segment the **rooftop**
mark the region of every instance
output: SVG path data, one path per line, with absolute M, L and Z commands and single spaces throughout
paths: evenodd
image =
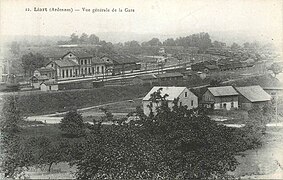
M 65 59 L 67 60 L 55 60 L 54 63 L 55 63 L 60 67 L 67 67 L 78 66 L 78 64 L 71 60 Z
M 243 96 L 247 99 L 252 102 L 257 102 L 268 101 L 272 99 L 272 97 L 262 89 L 263 88 L 257 85 L 258 86 L 252 86 L 240 87 L 236 87 L 236 90 Z
M 209 87 L 208 89 L 213 95 L 214 96 L 218 97 L 221 96 L 230 96 L 239 95 L 235 89 L 231 86 L 221 86 L 219 87 Z
M 150 95 L 157 91 L 157 90 L 162 89 L 161 92 L 161 96 L 164 96 L 165 94 L 170 95 L 165 99 L 171 101 L 172 101 L 180 95 L 186 88 L 187 87 L 162 87 L 156 86 L 154 87 L 150 90 L 150 92 L 142 99 L 146 101 L 146 100 L 150 100 L 151 96 Z

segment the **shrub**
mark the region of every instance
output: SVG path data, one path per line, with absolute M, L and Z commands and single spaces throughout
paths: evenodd
M 82 116 L 75 110 L 71 110 L 73 111 L 69 111 L 61 121 L 60 124 L 59 128 L 62 130 L 64 136 L 71 137 L 80 137 L 85 135 L 84 125 Z

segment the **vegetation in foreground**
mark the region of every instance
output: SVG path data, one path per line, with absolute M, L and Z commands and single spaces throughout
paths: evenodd
M 21 136 L 26 131 L 18 124 L 22 121 L 16 98 L 7 98 L 4 104 L 1 125 L 3 148 L 1 169 L 6 177 L 18 177 L 27 168 L 34 165 L 49 165 L 49 171 L 54 163 L 67 162 L 71 165 L 77 165 L 76 179 L 99 179 L 103 178 L 110 179 L 150 179 L 154 178 L 167 179 L 225 178 L 226 171 L 234 171 L 238 163 L 234 156 L 244 150 L 260 146 L 260 136 L 265 129 L 253 122 L 247 127 L 241 129 L 229 128 L 218 124 L 210 119 L 202 109 L 189 110 L 185 107 L 176 106 L 178 100 L 175 101 L 175 105 L 171 111 L 165 97 L 161 96 L 159 90 L 152 95 L 152 100 L 159 103 L 156 114 L 152 112 L 149 117 L 145 116 L 139 107 L 134 114 L 139 120 L 126 123 L 126 119 L 114 119 L 111 113 L 104 109 L 105 115 L 101 120 L 94 120 L 94 125 L 82 124 L 81 116 L 75 111 L 69 112 L 62 121 L 56 131 L 57 136 L 47 136 L 43 134 L 38 136 Z M 116 125 L 102 126 L 102 121 L 113 121 Z

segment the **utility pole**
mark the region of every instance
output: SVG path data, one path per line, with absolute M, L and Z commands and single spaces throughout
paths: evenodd
M 275 101 L 276 99 L 276 126 L 277 128 L 278 120 L 278 95 L 276 91 Z

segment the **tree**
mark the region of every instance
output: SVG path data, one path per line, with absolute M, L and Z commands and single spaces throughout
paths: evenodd
M 4 102 L 2 112 L 0 117 L 1 119 L 1 159 L 1 168 L 4 172 L 5 173 L 5 177 L 12 177 L 17 174 L 21 173 L 21 171 L 18 167 L 23 165 L 16 160 L 20 159 L 16 157 L 19 155 L 24 155 L 24 153 L 19 154 L 18 151 L 22 149 L 19 148 L 19 132 L 21 131 L 20 124 L 20 122 L 21 124 L 23 119 L 18 106 L 18 99 L 14 96 L 8 96 L 4 98 L 3 99 Z
M 1 121 L 1 131 L 4 132 L 9 135 L 18 133 L 20 130 L 21 129 L 19 125 L 23 120 L 21 113 L 18 106 L 18 98 L 14 96 L 9 96 L 5 98 L 4 101 L 2 112 L 3 115 Z
M 148 40 L 148 44 L 151 46 L 161 46 L 162 44 L 159 40 L 158 38 L 152 38 L 149 42 Z
M 164 47 L 165 46 L 176 46 L 176 44 L 173 38 L 169 38 L 167 39 L 163 42 Z
M 128 41 L 124 43 L 125 48 L 126 47 L 129 47 L 138 48 L 142 46 L 136 41 Z
M 194 109 L 190 110 L 183 106 L 178 106 L 178 99 L 174 100 L 174 105 L 171 110 L 168 106 L 167 96 L 161 96 L 162 88 L 151 95 L 151 100 L 160 103 L 156 114 L 148 117 L 146 117 L 138 108 L 136 114 L 140 115 L 140 120 L 134 123 L 125 123 L 119 126 L 115 125 L 102 128 L 99 134 L 94 133 L 86 137 L 86 142 L 88 142 L 84 147 L 84 152 L 82 157 L 76 163 L 78 170 L 76 175 L 78 179 L 158 179 L 199 179 L 222 178 L 226 172 L 235 170 L 237 163 L 235 156 L 238 152 L 246 149 L 251 144 L 246 144 L 245 140 L 246 136 L 242 130 L 237 130 L 218 124 L 205 115 L 203 109 Z M 114 117 L 109 116 L 111 120 Z
M 11 45 L 10 51 L 15 55 L 18 55 L 20 51 L 20 44 L 18 42 L 14 41 L 13 41 Z
M 231 49 L 235 50 L 240 48 L 240 47 L 237 43 L 234 43 L 231 45 Z
M 276 76 L 277 74 L 282 73 L 282 68 L 280 64 L 278 63 L 273 63 L 268 69 L 272 71 L 274 74 L 276 78 Z
M 88 42 L 91 44 L 99 44 L 99 37 L 94 34 L 91 34 L 88 39 Z
M 84 125 L 83 120 L 81 114 L 80 114 L 75 110 L 71 110 L 73 111 L 69 111 L 61 121 L 60 123 L 60 127 L 59 127 L 62 131 L 64 136 L 71 137 L 80 137 L 85 135 Z
M 213 47 L 217 48 L 221 48 L 226 47 L 226 43 L 225 43 L 218 41 L 214 41 L 212 44 Z
M 72 33 L 70 37 L 71 39 L 71 43 L 75 44 L 79 43 L 79 39 L 78 34 L 77 36 L 74 32 L 73 35 Z
M 219 79 L 212 79 L 210 82 L 210 86 L 215 87 L 220 86 L 222 81 Z
M 31 76 L 36 69 L 44 66 L 45 64 L 45 59 L 43 55 L 38 53 L 35 54 L 30 52 L 30 53 L 23 55 L 21 59 L 23 68 L 25 73 L 25 75 Z
M 87 43 L 89 39 L 88 40 L 88 35 L 86 33 L 82 33 L 82 34 L 79 39 L 79 42 L 82 44 L 86 44 Z

